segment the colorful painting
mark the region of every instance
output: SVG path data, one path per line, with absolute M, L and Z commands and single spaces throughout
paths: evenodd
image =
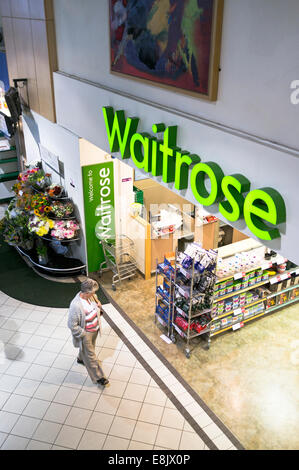
M 140 79 L 145 79 L 157 84 L 171 87 L 213 100 L 216 99 L 217 94 L 223 0 L 110 0 L 111 71 L 131 76 Z

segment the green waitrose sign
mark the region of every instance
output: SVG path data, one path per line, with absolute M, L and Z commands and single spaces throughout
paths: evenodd
M 86 242 L 87 250 L 87 260 L 88 272 L 97 271 L 104 260 L 103 250 L 99 241 L 106 238 L 114 243 L 115 237 L 114 197 L 113 161 L 106 162 L 82 167 L 85 217 Z
M 163 140 L 160 140 L 152 135 L 145 132 L 137 132 L 140 118 L 134 117 L 126 118 L 123 110 L 114 111 L 113 107 L 102 107 L 110 149 L 111 153 L 120 151 L 122 159 L 132 158 L 136 167 L 150 173 L 154 176 L 162 176 L 162 180 L 166 183 L 174 183 L 175 189 L 180 190 L 187 189 L 190 184 L 194 196 L 198 203 L 207 206 L 217 203 L 219 204 L 219 212 L 229 221 L 234 222 L 240 219 L 244 218 L 248 228 L 255 236 L 263 240 L 270 240 L 281 237 L 277 225 L 286 222 L 286 210 L 284 200 L 278 191 L 270 187 L 265 187 L 250 191 L 251 182 L 242 174 L 225 175 L 220 166 L 214 162 L 202 162 L 200 156 L 181 149 L 177 145 L 177 126 L 166 127 L 163 123 L 153 124 L 152 133 L 163 133 Z M 206 189 L 205 180 L 210 179 L 210 190 Z

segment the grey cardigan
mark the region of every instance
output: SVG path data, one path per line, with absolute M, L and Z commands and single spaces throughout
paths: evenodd
M 75 347 L 81 348 L 82 340 L 86 333 L 85 328 L 85 315 L 80 297 L 80 291 L 74 298 L 71 303 L 69 309 L 68 320 L 67 324 L 71 331 L 73 339 L 73 343 Z M 99 323 L 100 325 L 99 310 L 98 315 Z

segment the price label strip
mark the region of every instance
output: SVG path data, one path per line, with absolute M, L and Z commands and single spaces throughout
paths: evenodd
M 185 335 L 174 323 L 173 325 L 175 329 L 178 333 L 180 336 L 185 337 Z
M 245 276 L 245 272 L 240 272 L 242 273 L 238 273 L 234 275 L 234 280 L 237 280 L 243 278 Z
M 233 331 L 237 330 L 244 326 L 244 323 L 242 322 L 240 322 L 232 326 Z

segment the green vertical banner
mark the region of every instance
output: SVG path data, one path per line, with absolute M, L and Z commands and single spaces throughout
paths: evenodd
M 86 237 L 87 259 L 87 272 L 93 272 L 99 270 L 101 263 L 105 260 L 103 250 L 100 241 L 104 239 L 113 244 L 115 243 L 115 224 L 114 201 L 114 188 L 113 161 L 90 165 L 82 167 L 83 190 L 84 198 L 85 223 Z

